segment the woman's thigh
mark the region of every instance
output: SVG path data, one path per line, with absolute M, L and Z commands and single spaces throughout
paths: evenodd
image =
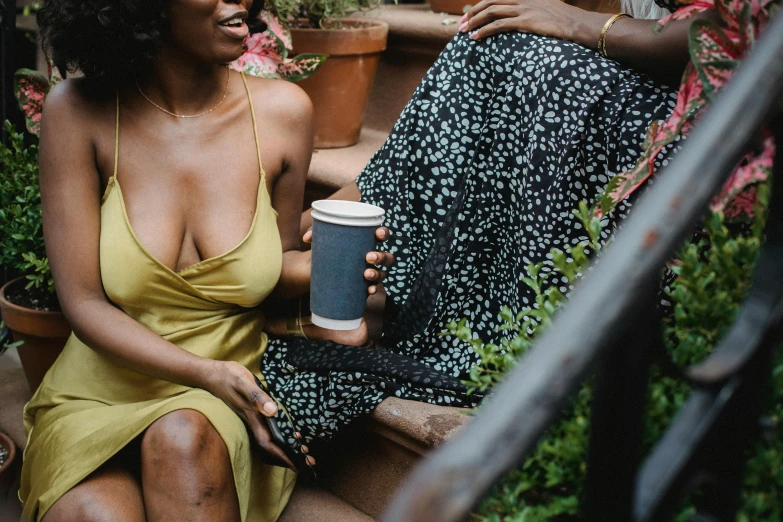
M 57 500 L 44 516 L 43 522 L 70 522 L 74 521 L 95 522 L 113 521 L 120 522 L 144 522 L 146 517 L 139 472 L 138 441 L 135 441 Z

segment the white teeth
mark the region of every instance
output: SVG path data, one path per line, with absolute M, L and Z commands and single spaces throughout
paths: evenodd
M 236 17 L 220 25 L 231 26 L 241 26 L 243 22 L 243 21 L 240 17 Z

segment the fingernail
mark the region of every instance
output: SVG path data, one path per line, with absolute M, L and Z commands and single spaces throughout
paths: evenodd
M 277 411 L 277 407 L 274 403 L 270 402 L 266 402 L 268 403 L 264 404 L 263 408 L 265 412 L 271 415 L 274 415 Z
M 461 18 L 459 21 L 460 24 L 464 24 L 462 23 L 466 22 L 468 15 L 466 12 Z
M 469 38 L 474 40 L 477 39 L 477 31 L 474 31 L 469 34 Z
M 375 277 L 375 273 L 373 270 L 369 269 L 367 270 L 366 270 L 364 274 L 366 279 L 374 279 Z
M 459 28 L 459 32 L 461 32 L 461 33 L 465 31 L 469 23 L 465 22 L 461 24 Z
M 374 262 L 378 261 L 378 255 L 374 253 L 371 253 L 367 255 L 367 258 L 368 262 L 374 263 Z

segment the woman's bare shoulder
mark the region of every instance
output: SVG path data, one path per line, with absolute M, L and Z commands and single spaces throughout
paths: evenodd
M 53 86 L 46 97 L 43 109 L 42 124 L 55 126 L 66 125 L 73 129 L 74 125 L 95 123 L 97 119 L 102 118 L 113 105 L 115 98 L 109 89 L 98 86 L 83 78 L 72 78 L 60 82 Z
M 294 83 L 277 79 L 265 79 L 248 77 L 248 83 L 256 108 L 257 115 L 272 118 L 282 123 L 288 123 L 294 125 L 299 125 L 311 121 L 313 108 L 310 99 L 303 89 Z

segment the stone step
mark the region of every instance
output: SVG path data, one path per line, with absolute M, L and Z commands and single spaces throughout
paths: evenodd
M 323 486 L 340 498 L 373 518 L 380 518 L 394 494 L 405 481 L 414 467 L 428 452 L 453 436 L 472 418 L 462 410 L 393 398 L 389 398 L 382 403 L 369 418 L 358 422 L 335 440 L 318 457 L 319 476 Z
M 298 485 L 295 489 L 289 502 L 278 522 L 375 522 L 373 518 L 365 514 L 341 500 L 334 495 L 326 491 Z
M 332 149 L 316 149 L 313 154 L 308 176 L 305 206 L 308 207 L 312 201 L 327 197 L 341 187 L 353 182 L 376 151 L 381 147 L 389 133 L 364 127 L 361 132 L 359 142 L 351 147 Z

